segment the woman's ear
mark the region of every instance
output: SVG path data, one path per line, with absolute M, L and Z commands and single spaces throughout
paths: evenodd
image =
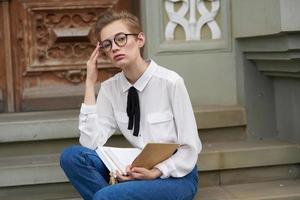
M 145 44 L 146 39 L 145 38 L 145 34 L 142 32 L 140 32 L 137 36 L 137 40 L 139 48 L 142 48 Z

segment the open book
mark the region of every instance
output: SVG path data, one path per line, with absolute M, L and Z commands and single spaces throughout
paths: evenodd
M 137 167 L 143 167 L 147 169 L 151 169 L 157 164 L 165 160 L 171 156 L 176 150 L 179 146 L 178 144 L 168 143 L 148 143 L 143 150 L 136 148 L 122 148 L 102 146 L 97 148 L 96 151 L 99 156 L 103 162 L 115 178 L 117 170 L 124 175 L 126 175 L 126 166 L 131 165 Z

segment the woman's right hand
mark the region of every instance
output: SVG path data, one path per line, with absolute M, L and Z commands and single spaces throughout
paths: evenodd
M 97 58 L 98 58 L 100 53 L 99 50 L 100 47 L 99 42 L 98 42 L 96 47 L 92 53 L 89 59 L 86 64 L 87 64 L 87 70 L 86 79 L 86 83 L 94 85 L 96 84 L 98 77 L 97 62 Z

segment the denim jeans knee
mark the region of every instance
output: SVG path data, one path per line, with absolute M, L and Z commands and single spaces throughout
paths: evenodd
M 60 156 L 60 165 L 64 170 L 69 167 L 72 166 L 74 158 L 78 156 L 84 147 L 77 145 L 73 145 L 75 146 L 68 147 L 63 150 Z

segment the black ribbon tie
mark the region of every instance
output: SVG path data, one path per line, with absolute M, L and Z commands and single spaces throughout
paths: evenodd
M 134 127 L 133 135 L 138 137 L 140 126 L 140 113 L 139 98 L 138 93 L 135 87 L 132 86 L 129 90 L 128 92 L 127 103 L 127 114 L 129 118 L 128 126 L 128 130 L 132 130 L 134 125 Z

